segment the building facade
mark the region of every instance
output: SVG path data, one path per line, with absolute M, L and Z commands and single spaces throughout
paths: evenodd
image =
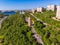
M 37 12 L 42 12 L 43 10 L 42 6 L 41 8 L 40 6 L 38 9 L 37 7 Z
M 47 8 L 47 10 L 50 10 L 55 11 L 56 9 L 56 5 L 48 5 Z
M 57 6 L 56 18 L 59 19 L 60 19 L 60 6 Z

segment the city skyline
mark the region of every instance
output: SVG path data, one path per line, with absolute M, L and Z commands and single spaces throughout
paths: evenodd
M 40 7 L 47 7 L 47 5 L 51 5 L 52 4 L 56 5 L 60 5 L 60 1 L 58 0 L 0 0 L 0 10 L 19 10 L 30 9 Z

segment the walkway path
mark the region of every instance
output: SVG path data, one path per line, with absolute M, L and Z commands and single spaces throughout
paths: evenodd
M 31 14 L 36 20 L 41 22 L 45 25 L 49 25 L 38 18 L 36 17 L 32 14 Z
M 40 45 L 44 45 L 44 44 L 40 35 L 36 33 L 38 32 L 35 31 L 33 24 L 31 27 L 32 32 L 34 33 L 33 38 L 34 36 L 37 40 L 37 41 Z
M 40 45 L 44 45 L 44 44 L 41 37 L 36 31 L 34 28 L 34 24 L 33 26 L 32 24 L 31 29 L 34 34 L 33 36 L 37 39 L 37 41 Z M 41 21 L 42 22 L 46 25 L 48 24 L 46 24 L 41 20 L 36 17 L 32 14 L 31 14 L 37 21 Z
M 1 30 L 1 25 L 3 21 L 8 17 L 6 16 L 4 17 L 0 20 L 0 28 Z

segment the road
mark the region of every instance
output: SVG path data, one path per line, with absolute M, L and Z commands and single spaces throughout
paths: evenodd
M 0 20 L 0 28 L 1 30 L 1 25 L 3 21 L 8 17 L 6 16 L 4 17 Z

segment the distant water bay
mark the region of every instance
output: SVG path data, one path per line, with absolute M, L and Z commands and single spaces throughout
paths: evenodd
M 16 12 L 3 12 L 3 14 L 9 15 L 16 14 Z
M 16 12 L 11 11 L 9 12 L 0 12 L 0 14 L 11 15 L 16 14 Z

